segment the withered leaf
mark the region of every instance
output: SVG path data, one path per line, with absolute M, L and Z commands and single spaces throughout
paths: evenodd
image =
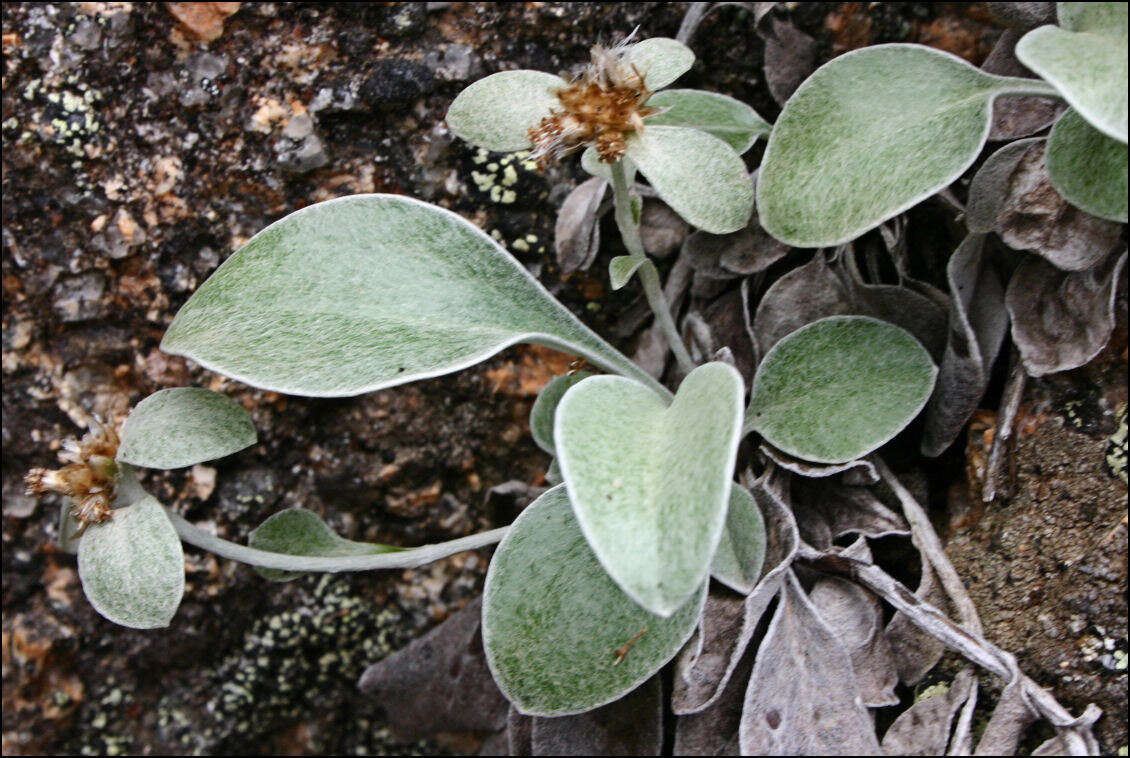
M 777 610 L 758 653 L 747 689 L 739 734 L 742 755 L 873 755 L 882 753 L 870 718 L 862 703 L 849 655 L 806 597 L 795 575 L 790 570 L 784 581 Z
M 732 275 L 749 275 L 766 269 L 789 252 L 791 248 L 771 237 L 761 226 L 755 209 L 746 227 L 735 232 L 719 235 L 697 230 L 687 238 L 685 245 L 693 265 L 707 273 L 714 272 L 717 278 L 727 278 Z
M 1008 329 L 1009 314 L 1005 307 L 1004 288 L 997 273 L 984 257 L 985 236 L 971 233 L 958 247 L 947 264 L 947 276 L 952 297 L 948 337 L 934 391 L 927 405 L 921 448 L 924 455 L 937 456 L 950 446 L 978 406 L 990 379 L 992 367 Z
M 923 631 L 904 614 L 896 613 L 886 628 L 885 633 L 894 655 L 900 682 L 909 686 L 917 684 L 937 663 L 945 651 L 944 645 L 933 636 Z M 946 608 L 946 599 L 932 568 L 923 555 L 921 579 L 915 597 L 938 608 Z
M 918 701 L 900 715 L 887 731 L 881 743 L 885 753 L 889 755 L 945 755 L 954 717 L 976 686 L 976 680 L 970 670 L 966 669 L 959 672 L 946 692 Z
M 1015 250 L 1027 250 L 1037 253 L 1062 270 L 1080 271 L 1092 268 L 1107 256 L 1121 235 L 1122 225 L 1090 215 L 1066 202 L 1052 186 L 1045 164 L 1045 143 L 1041 141 L 1032 145 L 1018 164 L 1010 180 L 1009 195 L 998 217 L 997 230 L 1002 240 Z
M 600 247 L 599 209 L 609 183 L 603 177 L 592 177 L 579 185 L 568 195 L 557 216 L 555 227 L 555 245 L 557 260 L 563 276 L 578 270 L 587 270 L 592 264 Z
M 1009 197 L 1012 176 L 1021 160 L 1032 146 L 1043 139 L 1034 138 L 1012 142 L 997 150 L 987 158 L 971 179 L 965 213 L 965 226 L 971 234 L 987 234 L 996 230 L 999 218 Z
M 1041 25 L 1055 23 L 1056 17 L 1056 2 L 993 2 L 986 7 L 995 19 L 1010 29 L 1021 31 L 1026 31 Z
M 795 478 L 792 483 L 792 503 L 801 535 L 807 543 L 819 549 L 829 549 L 835 539 L 850 534 L 857 534 L 869 537 L 909 534 L 909 527 L 903 518 L 883 504 L 870 487 L 848 485 L 834 477 L 821 478 Z
M 734 364 L 745 381 L 747 386 L 751 383 L 756 364 L 753 346 L 745 326 L 744 307 L 740 290 L 733 289 L 715 300 L 703 310 L 702 317 L 710 327 L 716 346 L 729 348 L 734 358 Z
M 533 717 L 522 714 L 511 705 L 508 712 L 506 730 L 509 746 L 509 756 L 528 756 L 532 754 L 532 727 Z
M 762 35 L 765 42 L 764 57 L 764 69 L 767 85 L 772 95 L 779 105 L 783 105 L 807 77 L 815 70 L 820 45 L 814 39 L 798 29 L 790 21 L 774 16 L 767 19 L 767 32 Z
M 640 224 L 640 237 L 645 250 L 648 254 L 657 258 L 666 258 L 680 248 L 692 228 L 664 202 L 650 199 L 644 201 Z
M 1022 263 L 1013 275 L 1006 294 L 1006 305 L 1012 320 L 1012 337 L 1018 348 L 1025 368 L 1030 376 L 1040 376 L 1079 367 L 1094 358 L 1108 342 L 1115 325 L 1115 308 L 1119 281 L 1124 278 L 1127 255 L 1124 249 L 1120 255 L 1113 255 L 1090 271 L 1065 272 L 1034 256 Z
M 798 475 L 811 478 L 823 478 L 846 472 L 855 472 L 851 483 L 866 484 L 873 484 L 879 481 L 879 476 L 871 462 L 864 459 L 859 459 L 840 464 L 823 464 L 804 461 L 789 455 L 764 442 L 760 446 L 760 451 L 767 457 L 782 468 Z
M 1065 109 L 1065 103 L 1057 98 L 1022 96 L 1005 96 L 994 99 L 992 123 L 988 141 L 1009 141 L 1035 134 L 1051 125 Z M 981 67 L 983 71 L 1001 76 L 1034 78 L 1032 74 L 1015 56 L 1015 46 L 1024 32 L 1016 29 L 1006 29 Z M 995 5 L 1052 5 L 1049 3 L 994 3 Z
M 677 717 L 673 754 L 678 755 L 711 756 L 739 755 L 739 729 L 745 692 L 754 661 L 755 651 L 749 648 L 743 656 L 719 697 L 707 708 L 698 712 Z
M 835 315 L 849 315 L 855 313 L 850 294 L 841 279 L 829 265 L 822 254 L 816 253 L 810 261 L 781 276 L 765 293 L 758 307 L 754 320 L 754 332 L 759 353 L 763 357 L 777 341 L 799 328 L 818 319 Z
M 764 478 L 752 484 L 749 489 L 764 516 L 767 540 L 763 574 L 750 594 L 736 603 L 730 602 L 731 596 L 719 593 L 708 597 L 700 627 L 678 656 L 671 707 L 674 714 L 683 715 L 703 711 L 716 701 L 732 676 L 765 610 L 779 589 L 785 573 L 791 565 L 798 546 L 797 526 L 790 509 L 781 499 L 779 491 Z M 734 634 L 738 605 L 741 605 L 740 624 Z
M 617 756 L 640 755 L 659 755 L 662 747 L 663 727 L 663 701 L 660 677 L 656 675 L 632 692 L 618 700 L 588 712 L 564 717 L 533 717 L 531 729 L 531 754 L 535 756 L 572 755 L 583 756 L 602 755 Z
M 1037 716 L 1025 701 L 1021 683 L 1018 677 L 1006 686 L 975 749 L 975 755 L 997 755 L 1008 756 L 1015 755 L 1018 744 L 1026 729 L 1037 720 Z
M 506 725 L 509 704 L 495 684 L 486 663 L 480 632 L 481 596 L 425 635 L 366 669 L 359 683 L 360 689 L 375 700 L 387 713 L 389 727 L 400 740 L 408 742 L 417 740 L 438 732 L 496 732 Z

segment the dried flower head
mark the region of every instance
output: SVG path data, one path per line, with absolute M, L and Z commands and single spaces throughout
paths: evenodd
M 652 92 L 645 86 L 644 74 L 624 58 L 631 36 L 609 49 L 596 44 L 591 51 L 591 64 L 581 76 L 555 93 L 561 105 L 529 130 L 529 137 L 534 146 L 533 156 L 543 168 L 579 148 L 588 145 L 594 146 L 602 162 L 613 163 L 623 156 L 627 148 L 626 141 L 629 136 L 644 131 L 643 118 L 659 111 L 645 105 Z
M 95 418 L 90 424 L 87 432 L 81 440 L 67 439 L 57 457 L 65 464 L 60 470 L 32 468 L 25 477 L 28 494 L 39 495 L 50 491 L 65 494 L 76 504 L 71 513 L 85 528 L 88 524 L 104 522 L 111 517 L 111 505 L 114 499 L 117 465 L 115 461 L 120 441 L 116 429 Z

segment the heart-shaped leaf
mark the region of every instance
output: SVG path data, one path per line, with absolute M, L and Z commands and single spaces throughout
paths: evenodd
M 454 213 L 404 196 L 358 195 L 324 202 L 296 212 L 269 226 L 231 257 L 207 280 L 178 313 L 162 341 L 162 348 L 257 387 L 305 396 L 349 396 L 470 367 L 515 342 L 530 342 L 581 355 L 596 365 L 635 377 L 667 396 L 666 390 L 581 323 L 490 237 Z
M 162 506 L 150 495 L 135 504 L 115 510 L 108 521 L 88 527 L 79 544 L 78 569 L 84 592 L 90 603 L 101 615 L 120 625 L 141 629 L 168 626 L 180 603 L 184 589 L 184 558 L 180 540 Z
M 537 125 L 559 102 L 555 91 L 566 86 L 566 82 L 558 76 L 538 71 L 517 70 L 500 72 L 478 80 L 462 91 L 450 105 L 446 118 L 448 125 L 455 134 L 474 145 L 498 152 L 511 152 L 529 148 L 531 144 L 528 134 L 529 129 Z
M 484 589 L 483 612 L 483 640 L 490 669 L 501 690 L 518 710 L 530 715 L 557 716 L 584 712 L 618 699 L 647 680 L 676 654 L 695 628 L 705 599 L 707 583 L 676 612 L 665 619 L 649 613 L 634 603 L 613 582 L 592 553 L 578 525 L 563 485 L 548 491 L 519 515 L 493 556 Z
M 1128 30 L 1127 2 L 1094 2 L 1090 3 L 1058 3 L 1060 27 L 1049 25 L 1035 29 L 1024 36 L 1016 46 L 1016 55 L 1022 63 L 1054 86 L 1083 118 L 1105 135 L 1126 144 L 1128 131 L 1127 86 L 1128 58 L 1127 50 Z
M 637 136 L 628 141 L 627 154 L 663 200 L 690 224 L 706 231 L 718 234 L 736 231 L 744 227 L 750 218 L 753 206 L 753 188 L 740 157 L 729 144 L 714 136 L 698 129 L 674 126 L 649 126 Z
M 566 392 L 558 407 L 554 435 L 560 467 L 582 530 L 609 575 L 631 598 L 653 613 L 668 616 L 684 605 L 706 577 L 723 530 L 741 423 L 742 381 L 734 368 L 719 361 L 698 367 L 687 376 L 670 404 L 632 380 L 608 375 L 589 377 Z
M 1049 137 L 1046 152 L 1046 163 L 1049 176 L 1054 187 L 1068 202 L 1095 216 L 1125 224 L 1128 219 L 1128 145 L 1110 138 L 1093 128 L 1074 110 L 1068 110 L 1053 128 Z
M 531 434 L 536 444 L 543 450 L 551 455 L 556 455 L 553 437 L 554 420 L 558 404 L 567 390 L 582 380 L 594 374 L 588 370 L 553 377 L 541 391 L 535 401 L 530 413 L 529 421 Z
M 824 463 L 841 463 L 859 458 L 886 443 L 919 414 L 931 394 L 937 370 L 923 346 L 902 328 L 865 316 L 833 316 L 810 323 L 777 342 L 764 358 L 753 381 L 747 423 L 776 447 L 799 458 Z
M 712 562 L 711 575 L 734 590 L 743 594 L 749 594 L 760 577 L 766 553 L 766 535 L 764 519 L 753 497 L 748 490 L 736 484 L 732 484 L 726 519 L 726 526 Z
M 868 47 L 839 56 L 820 68 L 799 87 L 780 115 L 769 138 L 757 188 L 758 206 L 764 228 L 778 239 L 796 247 L 833 246 L 853 239 L 942 189 L 962 174 L 977 157 L 989 132 L 992 100 L 1011 88 L 1036 86 L 1029 80 L 1003 78 L 984 73 L 953 55 L 917 45 L 890 44 Z
M 118 460 L 142 467 L 158 469 L 176 469 L 227 456 L 257 442 L 256 431 L 249 414 L 242 406 L 227 396 L 201 388 L 184 387 L 161 390 L 142 400 L 131 412 L 122 429 Z
M 251 548 L 288 555 L 334 557 L 379 554 L 400 551 L 404 548 L 374 543 L 358 542 L 339 537 L 315 512 L 301 508 L 291 508 L 275 513 L 249 534 L 248 543 Z M 303 573 L 256 567 L 256 571 L 271 581 L 290 581 Z
M 661 91 L 649 98 L 646 104 L 650 107 L 660 108 L 664 111 L 645 119 L 646 126 L 657 125 L 681 126 L 699 129 L 722 139 L 740 154 L 749 149 L 760 136 L 769 134 L 773 126 L 758 115 L 754 109 L 740 101 L 722 94 L 700 90 L 681 89 Z
M 692 67 L 695 59 L 694 53 L 685 45 L 673 39 L 658 37 L 644 40 L 626 47 L 623 53 L 622 62 L 644 75 L 644 85 L 648 90 L 655 91 L 667 86 L 673 82 Z

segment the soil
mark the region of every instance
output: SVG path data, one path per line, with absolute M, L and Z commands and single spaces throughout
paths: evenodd
M 511 202 L 474 177 L 477 153 L 452 137 L 441 122 L 448 104 L 465 85 L 494 70 L 528 68 L 567 73 L 586 60 L 589 47 L 639 28 L 642 36 L 674 36 L 686 8 L 676 3 L 245 4 L 234 15 L 178 20 L 164 3 L 5 3 L 3 10 L 3 753 L 394 753 L 435 751 L 434 744 L 397 745 L 354 685 L 361 669 L 464 606 L 481 588 L 490 550 L 461 554 L 420 570 L 267 583 L 250 569 L 188 549 L 185 601 L 169 629 L 135 632 L 107 623 L 83 599 L 73 557 L 55 548 L 59 501 L 25 497 L 21 477 L 31 466 L 53 466 L 60 441 L 78 435 L 92 414 L 114 419 L 158 388 L 193 385 L 225 391 L 251 411 L 261 443 L 235 456 L 186 471 L 148 474 L 144 484 L 166 505 L 236 542 L 275 511 L 295 504 L 314 509 L 345 537 L 406 545 L 442 540 L 509 523 L 517 506 L 488 492 L 506 481 L 541 484 L 549 458 L 532 443 L 526 419 L 536 391 L 571 360 L 550 351 L 516 347 L 468 371 L 356 398 L 312 400 L 253 390 L 156 349 L 179 305 L 224 259 L 266 224 L 310 203 L 360 192 L 402 192 L 451 208 L 491 232 L 591 326 L 628 351 L 632 340 L 615 327 L 639 297 L 631 288 L 610 293 L 604 273 L 614 241 L 590 270 L 562 280 L 552 254 L 554 211 L 582 174 L 575 161 L 543 175 L 523 167 Z M 1021 439 L 1017 496 L 955 526 L 952 547 L 993 637 L 1077 711 L 1091 699 L 1109 711 L 1104 723 L 1126 720 L 1125 527 L 1096 543 L 1125 513 L 1125 485 L 1089 465 L 1109 432 L 1082 435 L 1050 421 Z M 980 4 L 798 3 L 792 17 L 820 46 L 820 57 L 879 41 L 922 41 L 981 62 L 999 33 Z M 724 6 L 699 28 L 698 61 L 679 86 L 712 89 L 746 100 L 770 121 L 780 112 L 762 77 L 762 46 L 747 10 Z M 1124 725 L 1101 732 L 1109 750 L 1126 744 Z M 1053 528 L 1072 542 L 1034 538 Z M 1120 651 L 1121 674 L 1103 661 Z M 1040 519 L 1062 504 L 1051 527 Z

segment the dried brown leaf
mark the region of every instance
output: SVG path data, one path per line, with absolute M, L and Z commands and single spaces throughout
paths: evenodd
M 1022 96 L 1003 96 L 993 102 L 992 126 L 988 137 L 988 141 L 1007 141 L 1029 136 L 1049 127 L 1067 107 L 1063 101 L 1055 98 Z M 1024 31 L 1009 28 L 1001 36 L 982 66 L 982 70 L 999 76 L 1036 78 L 1015 56 L 1015 47 Z M 1048 6 L 1052 3 L 992 3 L 998 5 Z M 1043 13 L 1025 14 L 1032 18 Z
M 889 755 L 945 755 L 954 717 L 973 691 L 977 681 L 969 669 L 960 671 L 946 692 L 918 701 L 900 715 L 884 735 L 882 745 L 884 752 Z
M 531 729 L 531 754 L 536 756 L 571 755 L 583 756 L 602 755 L 617 756 L 640 755 L 659 755 L 662 747 L 663 729 L 663 703 L 661 683 L 658 674 L 621 699 L 585 713 L 560 717 L 533 717 Z
M 563 276 L 578 270 L 587 270 L 592 264 L 600 247 L 599 209 L 609 183 L 603 177 L 592 177 L 579 185 L 568 195 L 557 216 L 555 227 L 555 245 L 557 260 Z

